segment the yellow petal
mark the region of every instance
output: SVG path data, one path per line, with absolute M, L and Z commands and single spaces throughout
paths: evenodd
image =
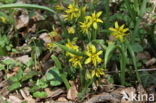
M 94 60 L 92 61 L 95 67 L 97 66 L 97 60 Z
M 68 8 L 72 8 L 72 4 L 69 4 Z
M 87 56 L 91 56 L 91 53 L 89 52 L 85 52 L 85 53 Z
M 91 74 L 92 79 L 95 75 L 95 70 L 93 70 Z
M 110 27 L 109 30 L 114 32 L 118 31 L 114 28 Z
M 91 16 L 86 16 L 85 18 L 86 20 L 90 20 L 91 18 Z
M 94 29 L 98 29 L 96 28 L 98 27 L 96 22 L 94 22 L 93 25 Z
M 87 58 L 85 62 L 85 64 L 87 64 L 91 62 L 91 58 Z
M 100 51 L 96 54 L 99 55 L 103 53 L 103 51 Z
M 119 26 L 117 20 L 115 23 L 115 28 L 117 28 L 118 30 Z
M 97 19 L 97 22 L 103 23 L 104 22 L 100 19 Z
M 127 28 L 126 27 L 123 31 L 124 32 L 126 32 L 130 29 Z
M 124 25 L 120 26 L 119 30 L 123 30 L 125 25 L 123 24 Z
M 100 17 L 102 13 L 102 11 L 100 11 L 97 13 L 97 17 Z
M 98 64 L 99 63 L 103 62 L 102 61 L 102 60 L 99 56 L 97 59 Z
M 95 46 L 91 44 L 89 47 L 89 50 L 90 48 L 92 53 L 96 53 L 96 47 Z

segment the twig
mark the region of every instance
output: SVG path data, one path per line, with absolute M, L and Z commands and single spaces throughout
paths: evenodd
M 144 68 L 146 69 L 140 69 L 136 71 L 141 72 L 145 72 L 146 71 L 147 72 L 152 71 L 156 71 L 156 68 L 152 68 L 150 69 Z M 105 73 L 111 74 L 112 73 L 120 73 L 120 71 L 105 71 Z
M 120 103 L 120 100 L 119 99 L 114 97 L 112 94 L 106 93 L 102 93 L 102 94 L 94 96 L 90 99 L 84 102 L 85 103 L 94 103 L 105 102 L 109 101 L 111 103 Z

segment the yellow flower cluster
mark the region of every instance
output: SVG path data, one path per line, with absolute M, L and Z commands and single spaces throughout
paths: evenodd
M 80 25 L 82 32 L 88 34 L 89 30 L 89 29 L 92 25 L 94 29 L 97 29 L 98 28 L 98 24 L 96 23 L 103 23 L 103 22 L 100 18 L 99 20 L 100 15 L 101 17 L 102 11 L 100 11 L 96 13 L 95 12 L 90 15 L 92 16 L 87 16 L 85 17 L 85 21 L 84 22 L 80 22 Z
M 53 49 L 53 48 L 57 46 L 52 42 L 51 43 L 47 43 L 47 45 L 46 45 L 49 50 Z
M 67 51 L 66 55 L 71 57 L 69 60 L 70 64 L 71 62 L 74 67 L 78 67 L 82 68 L 81 62 L 83 58 L 82 56 L 78 56 L 68 52 Z M 79 51 L 79 47 L 76 45 L 76 41 L 72 40 L 74 41 L 67 40 L 69 41 L 65 44 L 66 46 L 67 47 L 76 51 Z
M 126 32 L 130 29 L 126 28 L 123 27 L 126 25 L 123 25 L 119 26 L 118 22 L 115 22 L 115 28 L 110 27 L 109 30 L 113 32 L 110 34 L 114 36 L 114 37 L 122 42 L 124 40 L 124 36 L 128 35 L 127 34 Z
M 104 52 L 100 50 L 101 51 L 97 51 L 95 46 L 92 44 L 88 44 L 85 53 L 87 57 L 87 58 L 84 63 L 85 64 L 89 64 L 89 63 L 94 65 L 94 67 L 97 67 L 97 63 L 98 64 L 102 62 L 102 58 L 100 58 L 100 55 Z M 67 56 L 70 56 L 69 62 L 71 63 L 73 67 L 78 67 L 82 68 L 82 61 L 84 60 L 82 56 L 80 56 L 67 52 Z M 97 69 L 93 69 L 90 74 L 90 78 L 99 77 L 103 75 L 104 75 L 103 69 L 101 68 L 95 68 Z M 76 41 L 72 40 L 74 41 L 67 40 L 69 41 L 65 44 L 66 46 L 67 47 L 76 51 L 79 51 L 79 46 L 76 45 Z
M 93 69 L 91 72 L 91 78 L 103 76 L 104 75 L 104 71 L 103 68 L 95 68 L 97 69 Z
M 85 62 L 85 64 L 91 63 L 95 66 L 97 66 L 97 64 L 102 62 L 102 59 L 98 56 L 100 55 L 104 52 L 100 50 L 101 51 L 97 51 L 95 46 L 91 44 L 90 43 L 87 47 L 86 55 L 88 56 L 88 57 Z
M 91 25 L 89 21 L 88 23 L 88 20 L 87 20 L 83 22 L 80 22 L 80 25 L 82 32 L 88 34 L 89 33 L 89 29 Z
M 88 20 L 89 21 L 92 26 L 93 24 L 93 28 L 96 29 L 97 29 L 98 26 L 97 23 L 102 23 L 104 22 L 100 19 L 98 18 L 102 15 L 102 11 L 100 11 L 96 13 L 95 12 L 90 15 L 92 16 L 86 16 L 86 20 Z
M 65 20 L 69 20 L 69 21 L 79 17 L 80 15 L 80 11 L 78 7 L 77 8 L 75 4 L 70 4 L 68 7 L 67 11 L 66 9 L 65 12 L 67 14 L 64 15 L 65 19 Z
M 58 36 L 59 34 L 57 29 L 53 26 L 53 32 L 52 30 L 49 34 L 50 37 Z
M 69 62 L 71 62 L 74 67 L 78 67 L 82 68 L 82 66 L 81 61 L 83 57 L 82 56 L 72 55 L 70 59 L 69 58 Z
M 67 30 L 69 34 L 75 34 L 75 28 L 73 27 L 68 27 Z
M 68 39 L 66 44 L 64 45 L 67 47 L 76 51 L 79 51 L 79 46 L 76 45 L 76 40 L 71 41 Z M 72 56 L 74 54 L 67 52 L 66 55 L 68 56 Z

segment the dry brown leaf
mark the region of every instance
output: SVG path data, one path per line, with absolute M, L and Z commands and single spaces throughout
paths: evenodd
M 24 11 L 25 10 L 21 10 L 17 13 L 20 14 L 16 16 L 16 29 L 20 29 L 27 26 L 29 22 L 29 19 L 28 12 Z
M 60 89 L 57 89 L 53 91 L 48 88 L 45 88 L 45 90 L 48 95 L 48 97 L 52 97 L 51 98 L 58 96 L 63 93 L 64 93 L 64 90 Z
M 149 60 L 145 63 L 147 65 L 145 66 L 150 66 L 156 63 L 156 58 L 153 58 Z
M 49 33 L 43 33 L 38 37 L 46 43 L 51 43 L 52 41 L 49 35 L 47 34 Z
M 57 101 L 62 102 L 67 102 L 67 99 L 64 97 L 59 97 Z
M 67 96 L 68 99 L 71 100 L 75 100 L 77 98 L 78 92 L 75 85 L 73 81 L 70 81 L 71 87 L 68 91 Z
M 17 60 L 24 64 L 26 64 L 31 58 L 27 55 L 23 55 L 25 56 L 17 57 L 16 60 Z
M 22 100 L 15 96 L 10 95 L 8 101 L 10 101 L 12 103 L 21 103 L 22 101 Z
M 28 97 L 24 100 L 28 102 L 26 103 L 36 103 L 35 99 L 31 98 L 33 97 L 31 96 Z
M 149 52 L 142 52 L 137 54 L 137 58 L 142 59 L 146 59 L 147 60 L 151 59 L 151 54 L 150 56 Z

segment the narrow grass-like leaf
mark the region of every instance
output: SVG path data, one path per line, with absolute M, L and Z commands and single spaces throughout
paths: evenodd
M 59 70 L 63 68 L 62 67 L 60 62 L 57 57 L 53 55 L 52 57 L 51 55 L 52 60 L 54 60 L 56 66 Z
M 126 65 L 126 60 L 127 62 L 125 54 L 125 52 L 123 44 L 120 48 L 120 46 L 117 46 L 117 47 L 121 54 L 120 55 L 120 69 L 121 73 L 120 71 L 120 76 L 121 84 L 124 85 L 125 85 L 125 79 Z
M 68 90 L 70 87 L 70 85 L 67 79 L 65 74 L 60 71 L 61 76 L 61 78 L 65 85 Z M 54 60 L 56 67 L 60 70 L 62 69 L 61 63 L 60 62 L 56 56 L 54 56 L 50 57 Z
M 10 4 L 0 5 L 0 9 L 4 9 L 15 8 L 28 8 L 28 9 L 32 8 L 36 9 L 40 9 L 48 11 L 52 13 L 56 13 L 54 10 L 49 8 L 45 6 L 43 6 L 32 4 L 20 4 L 14 3 L 16 4 Z
M 116 47 L 113 43 L 109 43 L 107 48 L 106 49 L 105 55 L 104 58 L 105 69 L 107 66 L 107 64 L 112 54 L 112 53 L 116 48 Z
M 138 71 L 137 67 L 136 60 L 134 52 L 132 48 L 129 44 L 128 42 L 127 44 L 128 50 L 132 58 L 132 60 L 135 70 L 137 79 L 141 84 L 141 81 Z

